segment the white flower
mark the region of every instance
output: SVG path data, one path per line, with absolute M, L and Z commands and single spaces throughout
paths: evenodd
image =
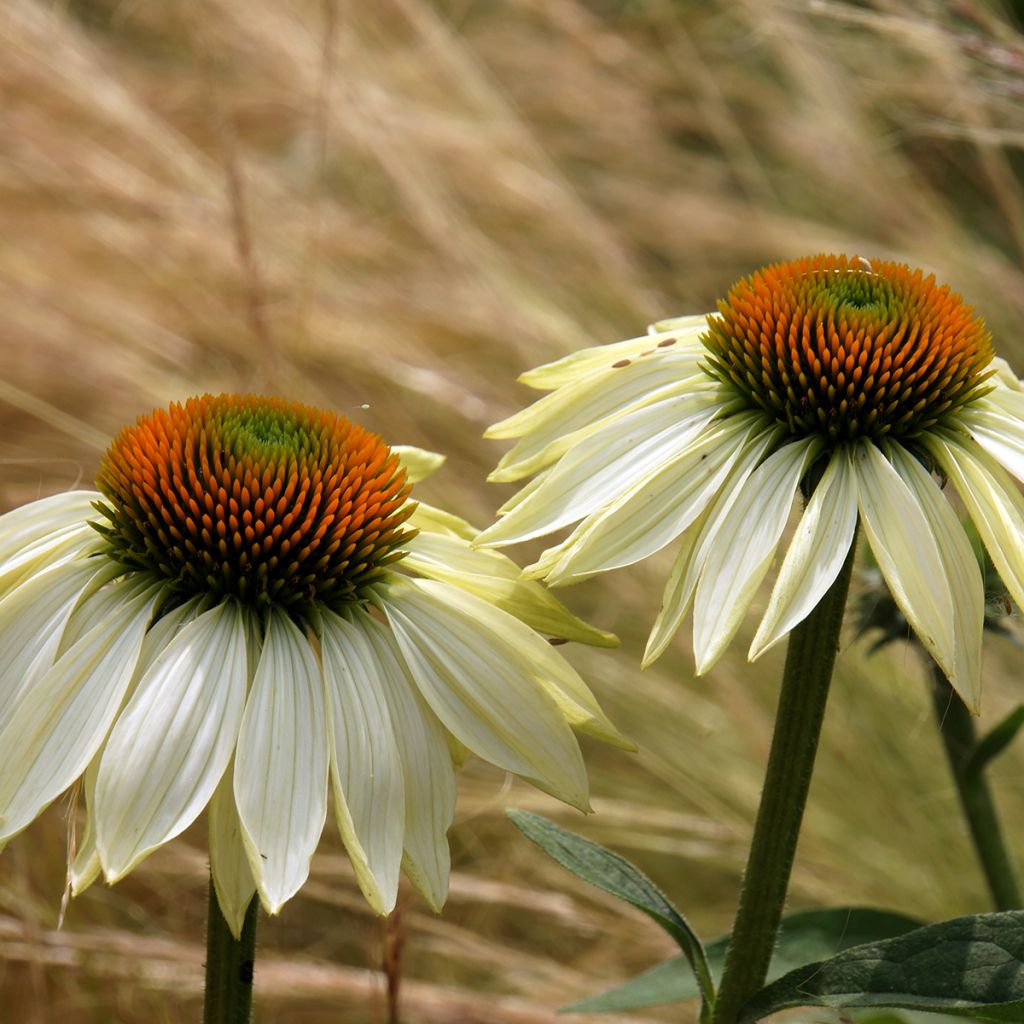
M 447 839 L 456 796 L 452 760 L 473 752 L 582 810 L 588 807 L 587 778 L 571 726 L 628 748 L 576 673 L 537 632 L 608 646 L 617 641 L 577 619 L 503 555 L 470 548 L 475 531 L 457 517 L 409 500 L 409 484 L 439 466 L 442 458 L 413 448 L 392 452 L 375 436 L 335 415 L 272 399 L 205 396 L 143 418 L 116 439 L 101 467 L 98 492 L 73 492 L 34 502 L 0 518 L 0 846 L 28 825 L 47 805 L 83 775 L 89 822 L 70 876 L 77 893 L 101 874 L 113 883 L 209 809 L 211 867 L 221 909 L 237 936 L 254 891 L 272 914 L 303 885 L 325 821 L 330 784 L 336 821 L 369 905 L 382 914 L 395 904 L 400 866 L 435 910 L 445 901 L 449 868 Z
M 551 393 L 488 431 L 490 437 L 519 439 L 490 477 L 498 482 L 535 477 L 499 511 L 500 519 L 477 539 L 481 545 L 505 545 L 577 525 L 565 540 L 546 551 L 526 573 L 557 587 L 636 562 L 676 540 L 680 544 L 644 659 L 647 665 L 662 653 L 692 605 L 696 670 L 705 672 L 725 650 L 772 564 L 798 491 L 810 495 L 748 655 L 753 659 L 781 639 L 812 610 L 841 570 L 860 522 L 896 602 L 968 706 L 978 709 L 984 600 L 981 577 L 971 546 L 935 475 L 948 479 L 961 497 L 1013 599 L 1024 601 L 1024 503 L 1012 477 L 1024 480 L 1024 391 L 1005 363 L 993 357 L 984 323 L 947 288 L 901 264 L 821 255 L 766 268 L 737 283 L 715 313 L 656 323 L 647 337 L 587 349 L 523 375 L 523 383 Z

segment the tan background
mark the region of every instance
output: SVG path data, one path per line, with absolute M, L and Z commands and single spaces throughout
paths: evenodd
M 786 0 L 449 0 L 202 0 L 5 0 L 0 14 L 0 508 L 90 481 L 108 437 L 144 410 L 204 390 L 268 390 L 349 413 L 391 440 L 444 450 L 451 461 L 421 494 L 484 524 L 509 491 L 483 482 L 502 449 L 480 432 L 528 399 L 515 374 L 579 346 L 637 334 L 653 318 L 708 309 L 735 277 L 763 262 L 823 250 L 894 257 L 937 270 L 985 313 L 1000 351 L 1023 369 L 1022 38 L 1004 15 L 974 2 Z M 406 1022 L 550 1022 L 552 1009 L 669 955 L 670 943 L 652 924 L 570 879 L 514 834 L 502 815 L 507 804 L 538 809 L 615 847 L 651 872 L 708 937 L 727 929 L 766 753 L 779 652 L 748 668 L 738 643 L 709 677 L 695 681 L 685 636 L 653 670 L 637 670 L 644 637 L 657 610 L 666 558 L 568 591 L 574 609 L 623 636 L 620 652 L 569 651 L 615 718 L 643 745 L 638 757 L 587 746 L 598 814 L 588 820 L 476 763 L 461 778 L 452 898 L 440 920 L 407 893 L 401 920 Z M 916 656 L 900 645 L 873 659 L 853 637 L 843 650 L 791 898 L 793 907 L 865 902 L 936 918 L 987 907 L 934 736 Z M 53 931 L 63 881 L 66 806 L 55 806 L 0 858 L 0 1008 L 17 1024 L 196 1020 L 205 894 L 204 828 L 196 827 L 112 890 L 99 885 L 71 906 L 63 931 Z M 311 1024 L 385 1020 L 379 973 L 385 932 L 360 901 L 337 838 L 326 837 L 305 891 L 261 930 L 257 1021 Z M 1022 699 L 1022 653 L 1002 640 L 987 650 L 985 724 Z M 1019 748 L 996 764 L 997 789 L 1017 851 L 1024 850 L 1024 756 Z

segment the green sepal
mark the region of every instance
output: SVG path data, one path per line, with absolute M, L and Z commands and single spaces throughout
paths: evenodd
M 704 946 L 685 919 L 650 879 L 628 861 L 600 845 L 562 828 L 544 817 L 528 812 L 512 809 L 507 812 L 510 819 L 523 833 L 557 862 L 583 880 L 621 899 L 649 916 L 678 943 L 696 979 L 705 1010 L 709 1013 L 714 1004 L 715 990 Z
M 861 944 L 901 935 L 920 927 L 922 922 L 906 915 L 869 908 L 854 907 L 806 910 L 783 917 L 767 980 L 772 981 L 803 965 Z M 562 1012 L 585 1013 L 621 1012 L 688 1000 L 700 994 L 696 979 L 685 958 L 680 956 L 664 962 L 618 986 L 598 995 L 585 998 L 563 1008 Z M 706 953 L 712 976 L 717 981 L 723 969 L 729 938 L 727 934 L 707 944 Z
M 1000 754 L 1014 739 L 1024 723 L 1024 705 L 1020 705 L 1006 716 L 977 742 L 964 764 L 962 769 L 963 777 L 968 779 L 979 775 L 991 760 Z
M 828 959 L 797 968 L 760 991 L 743 1007 L 738 1024 L 751 1024 L 781 1010 L 802 1006 L 826 1007 L 845 1010 L 868 1007 L 920 1010 L 1000 1024 L 1020 1024 L 1024 1019 L 1024 910 L 964 917 L 919 928 L 895 938 L 857 946 Z

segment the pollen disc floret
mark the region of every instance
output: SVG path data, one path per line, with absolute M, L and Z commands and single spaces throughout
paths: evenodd
M 336 414 L 274 398 L 206 394 L 152 413 L 122 431 L 106 453 L 96 482 L 106 501 L 96 505 L 108 521 L 98 527 L 113 547 L 115 557 L 131 569 L 148 570 L 169 581 L 182 596 L 233 596 L 254 607 L 276 604 L 293 611 L 315 601 L 336 609 L 364 599 L 367 589 L 402 552 L 399 547 L 414 533 L 401 527 L 415 507 L 405 502 L 410 490 L 396 455 L 376 436 Z
M 768 266 L 737 282 L 718 306 L 718 316 L 710 316 L 705 340 L 710 374 L 733 387 L 751 406 L 767 411 L 797 436 L 822 435 L 831 442 L 888 437 L 912 440 L 987 391 L 985 371 L 994 356 L 983 320 L 946 286 L 905 265 L 878 260 L 822 255 Z

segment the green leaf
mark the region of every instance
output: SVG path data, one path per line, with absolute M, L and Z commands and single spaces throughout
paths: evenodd
M 1024 704 L 1011 712 L 978 741 L 964 765 L 962 770 L 964 778 L 970 778 L 979 774 L 991 760 L 1000 754 L 1013 740 L 1024 723 Z
M 751 1024 L 775 1012 L 798 1006 L 842 1008 L 885 1007 L 937 1012 L 984 1021 L 1017 1024 L 1024 1020 L 1024 910 L 964 917 L 916 929 L 899 937 L 854 947 L 831 958 L 796 969 L 765 988 L 744 1007 L 739 1024 Z
M 713 1007 L 715 990 L 703 945 L 685 919 L 650 879 L 631 863 L 600 845 L 564 829 L 539 815 L 519 810 L 508 810 L 508 816 L 519 829 L 558 863 L 587 882 L 623 900 L 651 917 L 677 942 L 696 977 L 705 1008 Z
M 778 941 L 769 969 L 767 981 L 772 981 L 797 967 L 867 942 L 898 936 L 920 927 L 922 922 L 905 915 L 869 908 L 854 907 L 807 910 L 785 916 L 781 922 Z M 687 1000 L 700 994 L 697 982 L 684 957 L 676 957 L 658 965 L 617 987 L 595 996 L 588 997 L 564 1008 L 563 1012 L 588 1013 L 620 1012 Z M 723 968 L 729 936 L 723 936 L 709 943 L 706 948 L 707 958 L 713 976 L 717 982 Z

